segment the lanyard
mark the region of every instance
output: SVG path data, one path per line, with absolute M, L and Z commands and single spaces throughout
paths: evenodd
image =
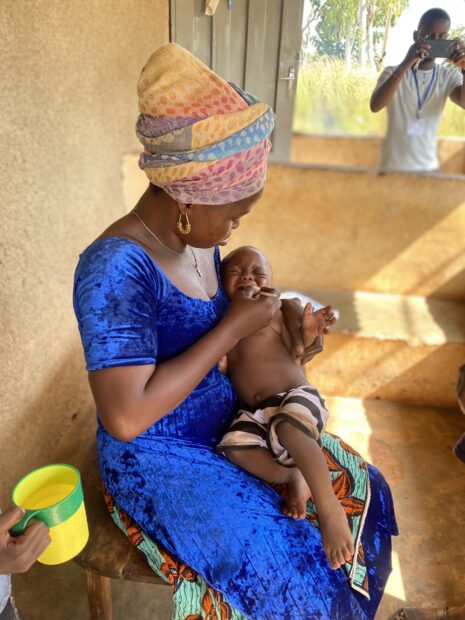
M 433 69 L 431 79 L 429 84 L 424 95 L 423 99 L 422 99 L 418 82 L 416 73 L 417 73 L 416 69 L 412 68 L 412 70 L 416 87 L 417 93 L 418 108 L 417 113 L 417 119 L 421 119 L 421 112 L 422 108 L 430 93 L 432 88 L 435 76 L 436 70 L 436 64 Z

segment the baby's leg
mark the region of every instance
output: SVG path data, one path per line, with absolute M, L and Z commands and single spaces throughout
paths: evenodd
M 303 432 L 290 422 L 284 421 L 277 426 L 276 433 L 281 444 L 287 449 L 301 472 L 311 491 L 312 498 L 316 507 L 325 552 L 332 568 L 338 568 L 351 559 L 354 553 L 354 546 L 352 536 L 345 513 L 333 490 L 326 461 L 320 447 L 314 439 Z
M 224 450 L 229 460 L 251 474 L 269 483 L 286 485 L 285 493 L 284 497 L 285 501 L 282 512 L 291 518 L 302 519 L 306 517 L 306 504 L 310 494 L 308 486 L 304 478 L 298 468 L 294 467 L 284 467 L 275 461 L 268 450 L 258 447 L 243 449 L 230 449 Z

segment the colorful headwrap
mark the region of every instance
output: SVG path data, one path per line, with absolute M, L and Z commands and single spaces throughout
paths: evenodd
M 143 69 L 138 84 L 139 106 L 140 114 L 136 127 L 137 136 L 144 147 L 139 164 L 153 184 L 163 188 L 173 199 L 186 204 L 226 204 L 249 197 L 262 189 L 265 181 L 267 158 L 271 145 L 268 138 L 274 126 L 274 115 L 270 107 L 231 83 L 226 82 L 181 46 L 171 42 L 154 52 Z

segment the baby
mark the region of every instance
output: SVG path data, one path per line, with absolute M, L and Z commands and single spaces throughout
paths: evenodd
M 283 319 L 282 312 L 278 309 L 270 325 L 241 340 L 227 355 L 227 369 L 234 387 L 247 410 L 241 410 L 217 447 L 233 463 L 266 482 L 286 485 L 286 501 L 282 512 L 293 518 L 305 518 L 307 499 L 311 496 L 316 508 L 325 552 L 332 568 L 336 569 L 352 558 L 354 546 L 346 515 L 333 491 L 327 465 L 318 441 L 324 430 L 328 415 L 319 392 L 307 382 L 303 367 L 292 358 L 290 352 L 291 343 Z M 270 264 L 264 255 L 253 247 L 245 246 L 233 251 L 222 260 L 222 281 L 228 298 L 248 297 L 251 304 L 261 294 L 279 294 L 270 288 L 272 276 Z M 312 313 L 311 305 L 306 305 L 303 320 L 309 327 L 314 327 L 314 337 L 322 334 L 335 319 L 330 305 Z

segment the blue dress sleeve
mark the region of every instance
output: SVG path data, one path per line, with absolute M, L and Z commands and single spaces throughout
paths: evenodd
M 89 371 L 118 366 L 156 364 L 158 347 L 157 342 L 157 310 L 164 301 L 166 286 L 153 260 L 142 248 L 135 243 L 122 238 L 105 238 L 95 241 L 81 256 L 75 274 L 73 302 L 86 359 L 86 367 Z

